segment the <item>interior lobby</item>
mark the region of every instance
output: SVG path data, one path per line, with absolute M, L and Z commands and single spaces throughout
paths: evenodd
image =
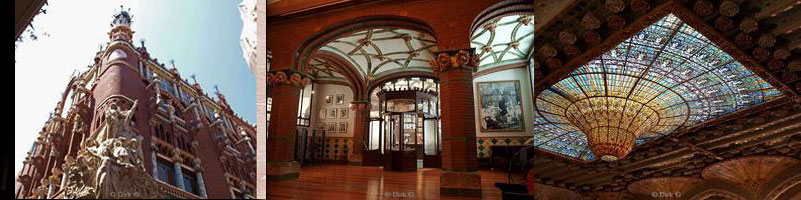
M 794 0 L 599 0 L 595 1 L 485 0 L 406 0 L 402 1 L 272 0 L 267 1 L 267 134 L 266 147 L 266 199 L 745 199 L 801 199 L 801 52 L 801 2 Z

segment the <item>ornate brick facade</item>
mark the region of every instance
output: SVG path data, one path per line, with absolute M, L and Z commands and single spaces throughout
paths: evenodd
M 133 32 L 130 28 L 130 15 L 124 10 L 115 16 L 109 36 L 110 41 L 106 47 L 96 54 L 93 65 L 86 71 L 72 77 L 49 120 L 45 124 L 31 149 L 17 180 L 15 187 L 15 198 L 65 198 L 86 197 L 105 197 L 112 198 L 118 195 L 121 187 L 132 182 L 136 189 L 138 181 L 152 183 L 159 198 L 255 198 L 255 154 L 255 127 L 236 115 L 218 91 L 215 98 L 205 93 L 197 83 L 190 83 L 181 77 L 174 65 L 169 69 L 156 59 L 151 58 L 143 42 L 137 46 L 131 43 Z M 116 185 L 117 189 L 99 185 L 81 185 L 73 188 L 75 181 L 87 183 L 87 175 L 95 173 L 98 169 L 73 168 L 80 159 L 88 157 L 97 143 L 115 140 L 132 141 L 132 158 L 142 169 L 137 171 L 150 176 L 112 176 L 104 185 Z M 113 112 L 125 113 L 124 130 L 112 130 L 111 121 Z M 112 159 L 119 163 L 123 159 L 115 151 Z M 126 197 L 144 197 L 148 195 L 136 193 Z M 109 194 L 99 190 L 112 188 Z M 94 191 L 80 190 L 92 187 Z

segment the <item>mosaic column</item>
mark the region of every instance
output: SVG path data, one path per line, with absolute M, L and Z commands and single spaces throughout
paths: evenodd
M 173 149 L 173 157 L 172 157 L 174 164 L 174 171 L 175 183 L 176 187 L 177 187 L 185 191 L 185 189 L 183 179 L 182 169 L 181 165 L 182 159 L 180 156 L 178 149 Z
M 272 106 L 270 123 L 268 127 L 266 169 L 267 181 L 278 181 L 295 179 L 299 177 L 300 170 L 300 166 L 298 162 L 294 160 L 294 147 L 300 91 L 311 80 L 302 74 L 293 70 L 280 70 L 267 72 L 268 92 L 272 99 Z
M 475 124 L 474 94 L 472 85 L 474 72 L 478 61 L 473 48 L 437 52 L 435 60 L 430 61 L 431 67 L 440 79 L 440 96 L 442 135 L 442 163 L 443 173 L 440 177 L 440 194 L 451 196 L 481 196 L 481 179 L 478 168 L 475 127 L 467 124 Z
M 354 129 L 352 140 L 352 146 L 349 150 L 351 151 L 351 156 L 347 157 L 349 162 L 362 163 L 362 157 L 365 146 L 364 145 L 364 137 L 367 132 L 367 126 L 369 122 L 370 103 L 365 101 L 355 101 L 350 104 L 350 109 L 355 111 L 354 114 L 353 131 Z
M 200 158 L 196 158 L 194 161 L 194 168 L 196 172 L 196 177 L 198 184 L 198 191 L 201 197 L 206 198 L 208 198 L 205 187 L 205 185 L 202 174 L 203 169 L 201 165 L 201 161 Z

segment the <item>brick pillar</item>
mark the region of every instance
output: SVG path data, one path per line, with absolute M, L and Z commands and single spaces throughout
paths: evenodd
M 475 126 L 469 124 L 475 124 L 472 80 L 477 61 L 474 50 L 471 48 L 438 52 L 436 60 L 432 60 L 430 64 L 440 80 L 440 96 L 442 135 L 442 161 L 443 173 L 440 178 L 440 189 L 441 195 L 456 196 L 481 196 L 481 179 L 478 169 Z
M 300 94 L 300 90 L 309 82 L 309 78 L 301 78 L 303 75 L 292 70 L 282 70 L 280 71 L 272 71 L 267 73 L 268 87 L 268 91 L 272 98 L 272 106 L 270 122 L 268 129 L 267 146 L 267 158 L 266 167 L 267 181 L 275 181 L 295 179 L 299 177 L 300 167 L 299 163 L 294 160 L 294 144 Z
M 360 164 L 362 163 L 362 159 L 364 148 L 364 137 L 368 130 L 369 118 L 370 107 L 370 103 L 365 101 L 355 101 L 351 103 L 351 107 L 350 109 L 355 111 L 354 116 L 353 128 L 354 132 L 352 140 L 353 140 L 353 145 L 350 150 L 352 156 L 347 157 L 349 162 L 354 162 Z

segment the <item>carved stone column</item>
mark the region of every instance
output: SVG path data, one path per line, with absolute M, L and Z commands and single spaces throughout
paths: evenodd
M 478 168 L 476 145 L 476 136 L 475 123 L 473 94 L 472 75 L 476 68 L 478 60 L 473 48 L 438 52 L 435 60 L 430 61 L 432 68 L 440 79 L 440 96 L 442 135 L 442 166 L 444 171 L 440 178 L 440 191 L 442 195 L 465 196 L 481 196 L 481 179 Z
M 355 101 L 351 103 L 350 109 L 355 111 L 354 114 L 353 131 L 354 129 L 352 140 L 353 140 L 352 144 L 353 146 L 349 149 L 352 151 L 351 156 L 348 157 L 348 161 L 357 163 L 361 164 L 364 148 L 364 139 L 365 133 L 367 133 L 369 121 L 370 103 L 365 101 Z
M 180 156 L 180 154 L 177 148 L 172 150 L 172 154 L 173 153 L 172 157 L 174 164 L 174 172 L 176 187 L 181 188 L 179 189 L 185 190 L 185 188 L 183 180 L 183 175 L 182 170 L 181 163 L 183 160 Z
M 201 167 L 201 162 L 200 158 L 196 158 L 194 161 L 194 168 L 196 172 L 196 177 L 198 184 L 198 188 L 200 196 L 204 198 L 208 198 L 205 187 L 205 185 L 202 174 L 203 170 L 202 165 Z
M 300 170 L 300 166 L 298 162 L 294 161 L 294 145 L 298 107 L 298 103 L 300 91 L 310 80 L 300 73 L 293 70 L 284 70 L 280 71 L 272 71 L 267 73 L 268 86 L 268 90 L 273 100 L 267 143 L 267 158 L 266 167 L 267 181 L 275 181 L 295 179 L 299 177 Z
M 158 157 L 157 156 L 158 149 L 155 143 L 151 143 L 151 152 L 152 170 L 152 174 L 153 178 L 157 179 L 158 173 L 158 165 L 157 161 Z

